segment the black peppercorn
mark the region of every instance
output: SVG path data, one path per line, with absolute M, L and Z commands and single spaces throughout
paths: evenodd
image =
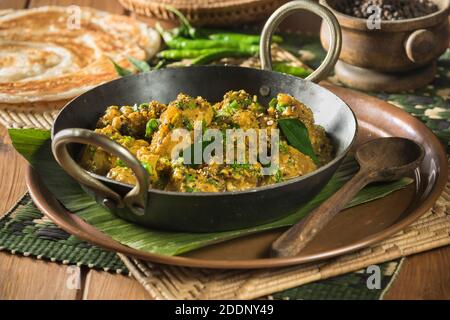
M 380 16 L 382 20 L 395 20 L 410 19 L 420 17 L 431 14 L 439 10 L 438 6 L 430 0 L 343 0 L 336 5 L 335 9 L 340 12 L 360 18 L 366 19 L 372 16 L 375 12 L 371 10 L 372 6 L 378 6 L 380 10 Z

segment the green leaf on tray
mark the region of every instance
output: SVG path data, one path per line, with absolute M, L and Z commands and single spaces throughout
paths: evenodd
M 11 136 L 12 143 L 15 148 L 29 163 L 33 163 L 33 157 L 38 149 L 42 146 L 43 142 L 51 138 L 51 134 L 49 130 L 27 129 L 8 129 Z
M 357 165 L 353 159 L 349 158 L 343 163 L 331 180 L 315 198 L 296 212 L 280 220 L 267 224 L 235 231 L 208 233 L 193 233 L 167 232 L 148 229 L 125 221 L 116 217 L 97 203 L 81 189 L 78 183 L 69 176 L 58 166 L 51 153 L 49 132 L 44 130 L 30 129 L 10 129 L 9 134 L 17 151 L 26 157 L 38 173 L 45 178 L 44 182 L 48 188 L 67 209 L 76 214 L 93 226 L 117 241 L 132 248 L 149 252 L 166 255 L 177 255 L 216 243 L 243 236 L 277 228 L 292 225 L 305 216 L 335 192 L 347 181 L 352 177 L 357 169 Z M 350 207 L 381 198 L 395 191 L 403 188 L 413 182 L 409 177 L 394 182 L 370 185 L 362 190 L 346 207 Z
M 314 151 L 310 140 L 308 131 L 304 123 L 297 119 L 291 118 L 293 119 L 282 119 L 278 120 L 278 124 L 280 127 L 283 134 L 284 134 L 291 145 L 304 154 L 309 156 L 314 162 L 317 166 L 320 163 Z

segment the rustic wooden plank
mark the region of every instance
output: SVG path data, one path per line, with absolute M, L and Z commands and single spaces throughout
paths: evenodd
M 71 300 L 76 298 L 80 291 L 75 289 L 69 289 L 66 284 L 69 274 L 67 271 L 67 267 L 53 263 L 40 260 L 35 260 L 25 257 L 8 254 L 4 253 L 0 253 L 0 300 L 13 299 L 19 299 L 36 300 L 40 299 L 51 300 Z
M 34 260 L 29 258 L 16 256 L 5 252 L 0 252 L 0 299 L 74 299 L 77 294 L 77 290 L 68 290 L 65 285 L 67 276 L 66 267 L 57 264 Z M 0 186 L 0 216 L 7 212 L 21 197 L 26 192 L 25 173 L 28 163 L 15 151 L 11 144 L 7 131 L 4 127 L 0 126 Z
M 75 299 L 81 296 L 81 291 L 66 288 L 67 275 L 67 266 L 11 255 L 7 253 L 0 253 L 0 299 Z M 7 211 L 20 197 L 26 190 L 26 186 L 24 176 L 27 165 L 26 161 L 17 153 L 11 145 L 5 128 L 0 127 L 0 186 L 0 215 Z M 122 13 L 124 9 L 115 1 L 75 1 L 71 0 L 65 1 L 48 1 L 34 0 L 29 3 L 30 7 L 48 5 L 69 5 L 92 6 L 102 9 Z M 3 0 L 0 3 L 0 9 L 15 8 L 23 8 L 29 1 Z M 86 272 L 81 275 L 84 277 Z
M 118 275 L 114 275 L 103 272 L 89 270 L 85 276 L 90 281 L 86 281 L 83 289 L 86 293 L 85 296 L 90 299 L 113 299 L 121 299 L 129 296 L 135 299 L 144 299 L 146 293 L 137 282 L 130 278 Z M 102 1 L 86 0 L 31 0 L 29 7 L 34 7 L 48 5 L 74 5 L 94 7 L 95 8 L 118 14 L 123 14 L 125 11 L 121 5 L 116 1 L 106 0 Z
M 26 0 L 0 0 L 0 10 L 9 9 L 21 9 L 26 7 L 28 1 Z
M 450 299 L 450 247 L 446 247 L 415 255 L 407 258 L 396 280 L 384 298 L 393 300 L 396 299 L 409 299 L 416 300 L 429 299 L 433 300 L 438 299 Z
M 83 289 L 84 293 L 84 298 L 89 299 L 125 299 L 129 297 L 133 299 L 147 299 L 147 294 L 137 282 L 130 278 L 119 275 L 114 275 L 104 272 L 89 270 L 86 276 L 86 282 Z M 125 11 L 121 5 L 116 1 L 75 0 L 31 0 L 30 7 L 33 7 L 47 5 L 76 5 L 92 7 L 114 13 L 123 14 Z
M 125 11 L 118 1 L 114 0 L 101 0 L 103 1 L 97 0 L 31 0 L 29 7 L 35 7 L 49 5 L 57 5 L 66 6 L 75 5 L 91 7 L 98 9 L 107 11 L 118 14 L 123 14 Z
M 139 283 L 131 277 L 92 270 L 90 270 L 87 276 L 83 296 L 83 300 L 105 300 L 103 299 L 112 300 L 147 300 L 152 298 L 149 295 Z
M 84 293 L 83 298 L 88 299 L 147 299 L 149 298 L 145 290 L 133 279 L 119 275 L 115 275 L 104 272 L 89 270 L 86 277 L 86 282 L 83 289 Z M 114 13 L 123 14 L 125 11 L 118 1 L 76 0 L 31 0 L 30 7 L 33 7 L 52 4 L 63 5 L 73 5 L 88 6 Z

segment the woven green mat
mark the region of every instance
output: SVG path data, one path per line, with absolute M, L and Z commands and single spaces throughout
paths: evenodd
M 294 300 L 296 299 L 307 300 L 377 300 L 382 299 L 383 295 L 388 291 L 396 276 L 401 269 L 403 259 L 400 259 L 379 265 L 381 272 L 380 289 L 369 289 L 367 286 L 367 281 L 370 274 L 363 270 L 308 284 L 272 295 L 274 299 L 284 299 Z
M 81 266 L 100 268 L 106 271 L 113 271 L 119 273 L 128 272 L 124 265 L 114 252 L 107 251 L 101 248 L 92 245 L 73 236 L 61 229 L 43 215 L 33 203 L 29 195 L 27 193 L 7 214 L 0 219 L 0 250 L 6 250 L 12 253 L 18 253 L 28 256 L 32 256 L 40 259 L 44 258 L 49 260 L 66 264 L 74 264 Z
M 128 271 L 121 261 L 115 254 L 80 240 L 63 231 L 50 221 L 44 217 L 32 202 L 29 195 L 25 195 L 15 207 L 0 219 L 0 250 L 11 252 L 67 264 L 91 267 L 119 273 L 127 273 Z M 395 94 L 371 93 L 373 95 L 397 105 L 421 120 L 446 144 L 449 152 L 450 129 L 450 49 L 438 61 L 438 75 L 433 83 L 425 88 L 411 92 Z M 384 293 L 389 287 L 401 265 L 399 260 L 380 265 L 382 272 L 381 289 L 371 290 L 367 288 L 366 283 L 369 274 L 362 272 L 357 272 L 309 284 L 273 295 L 274 299 L 380 299 Z M 316 38 L 305 38 L 299 49 L 303 60 L 313 67 L 318 65 L 324 54 Z
M 90 267 L 118 273 L 128 273 L 128 271 L 116 254 L 80 240 L 61 229 L 45 217 L 32 202 L 30 197 L 27 193 L 0 221 L 0 250 L 10 251 L 12 253 L 44 259 L 69 265 L 74 265 Z M 381 289 L 368 289 L 366 283 L 370 274 L 363 270 L 310 284 L 275 294 L 270 298 L 279 299 L 379 299 L 390 285 L 400 268 L 400 260 L 391 262 L 380 265 L 381 273 Z

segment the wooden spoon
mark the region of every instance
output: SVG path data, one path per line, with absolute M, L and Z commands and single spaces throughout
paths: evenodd
M 272 245 L 272 256 L 277 257 L 287 257 L 297 255 L 336 214 L 341 211 L 348 202 L 363 188 L 368 184 L 377 181 L 390 181 L 400 179 L 418 167 L 423 159 L 425 153 L 422 147 L 411 140 L 400 138 L 380 138 L 366 143 L 357 150 L 355 156 L 360 166 L 359 172 L 338 191 L 310 214 L 281 235 Z

